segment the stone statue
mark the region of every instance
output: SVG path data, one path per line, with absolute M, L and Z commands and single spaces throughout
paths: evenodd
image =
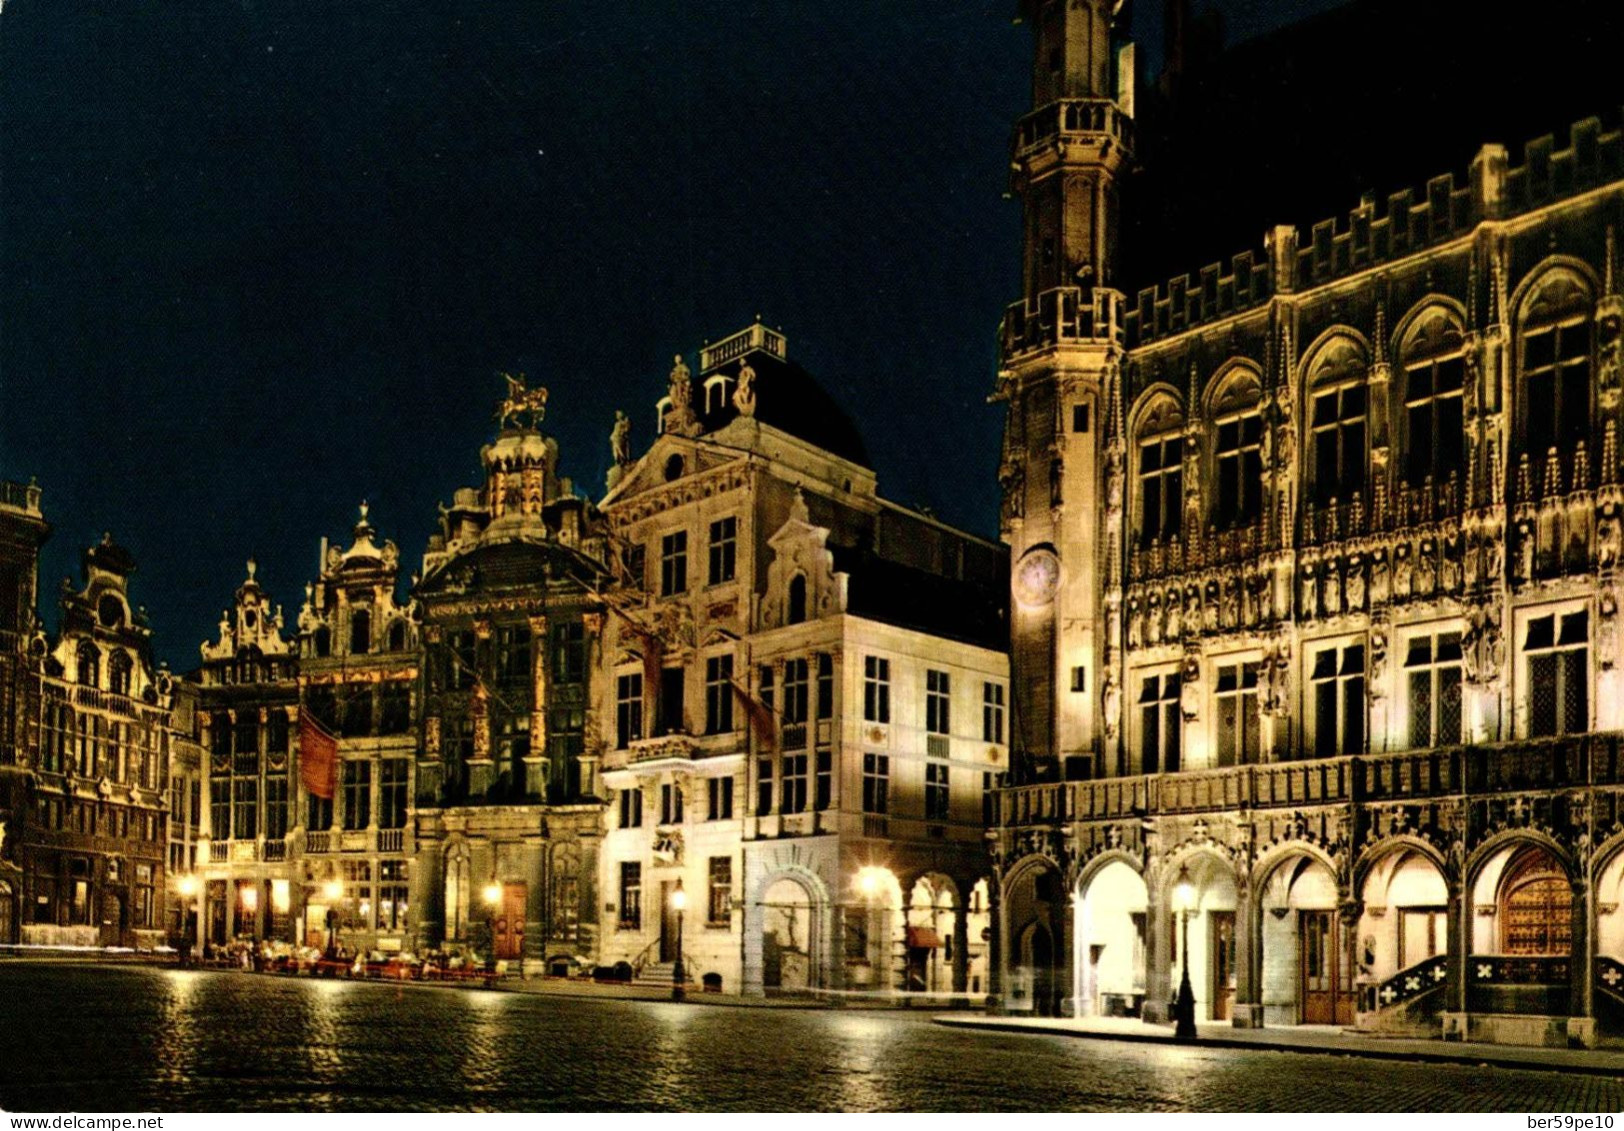
M 1154 646 L 1161 642 L 1163 627 L 1163 611 L 1160 595 L 1152 592 L 1148 602 L 1148 610 L 1145 617 L 1144 632 L 1144 637 L 1147 644 Z
M 1402 547 L 1396 558 L 1393 576 L 1393 595 L 1396 600 L 1407 600 L 1411 594 L 1413 583 L 1413 568 L 1410 556 L 1407 551 L 1407 547 Z
M 670 406 L 666 431 L 684 435 L 692 435 L 696 433 L 698 425 L 692 402 L 693 393 L 691 379 L 691 371 L 680 355 L 674 355 L 674 365 L 669 375 L 668 391 Z
M 1457 543 L 1453 550 L 1446 543 L 1441 565 L 1441 588 L 1445 594 L 1456 594 L 1460 590 L 1461 576 L 1460 548 Z
M 1194 721 L 1198 717 L 1201 698 L 1199 684 L 1199 661 L 1189 657 L 1184 663 L 1181 673 L 1182 682 L 1180 694 L 1180 709 L 1186 721 Z
M 1104 676 L 1103 699 L 1103 717 L 1105 733 L 1108 739 L 1114 739 L 1119 729 L 1121 714 L 1121 688 L 1117 682 L 1114 664 L 1108 664 Z
M 507 384 L 507 394 L 501 405 L 499 416 L 500 427 L 506 428 L 511 424 L 518 424 L 521 414 L 530 414 L 530 427 L 536 428 L 544 417 L 548 394 L 545 386 L 527 390 L 522 372 L 517 377 L 504 373 L 503 377 Z
M 1614 505 L 1610 504 L 1605 507 L 1603 514 L 1596 525 L 1597 562 L 1600 569 L 1610 569 L 1618 564 L 1620 553 L 1620 522 Z
M 735 407 L 740 415 L 746 417 L 753 417 L 756 409 L 756 399 L 754 389 L 756 373 L 746 360 L 738 373 L 736 388 L 732 399 Z
M 1436 576 L 1436 546 L 1430 541 L 1425 541 L 1422 545 L 1415 567 L 1414 592 L 1419 597 L 1429 597 L 1434 592 Z
M 1119 512 L 1123 506 L 1124 486 L 1124 468 L 1125 458 L 1119 444 L 1112 444 L 1107 454 L 1106 469 L 1106 510 L 1112 513 Z
M 625 466 L 631 462 L 630 431 L 630 419 L 624 411 L 616 410 L 614 424 L 611 429 L 610 442 L 613 462 L 617 466 Z
M 1138 596 L 1131 596 L 1128 601 L 1127 630 L 1128 647 L 1132 649 L 1141 647 L 1142 642 L 1142 628 L 1143 622 L 1140 612 L 1140 602 Z
M 1182 596 L 1175 590 L 1168 594 L 1165 609 L 1165 619 L 1164 638 L 1169 642 L 1177 642 L 1182 634 L 1182 621 L 1183 605 Z
M 1362 563 L 1356 556 L 1349 561 L 1346 583 L 1346 596 L 1349 610 L 1355 612 L 1363 610 L 1366 600 L 1366 582 Z
M 1012 461 L 1006 463 L 1000 476 L 1003 493 L 1004 516 L 1006 520 L 1021 519 L 1024 514 L 1024 468 L 1020 461 Z
M 1339 615 L 1342 611 L 1342 583 L 1340 574 L 1334 563 L 1327 563 L 1322 584 L 1322 599 L 1325 613 L 1328 617 Z
M 1240 609 L 1239 582 L 1232 578 L 1225 587 L 1221 615 L 1221 623 L 1223 628 L 1236 628 L 1239 623 Z
M 1317 584 L 1314 563 L 1304 563 L 1300 578 L 1300 615 L 1305 618 L 1311 619 L 1317 616 Z

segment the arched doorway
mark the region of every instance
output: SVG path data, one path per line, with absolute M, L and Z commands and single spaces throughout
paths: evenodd
M 1415 848 L 1397 848 L 1371 865 L 1360 887 L 1361 914 L 1357 931 L 1357 961 L 1361 978 L 1378 984 L 1447 951 L 1447 884 L 1436 862 Z
M 1354 965 L 1349 927 L 1341 920 L 1336 877 L 1323 861 L 1307 856 L 1290 856 L 1271 870 L 1261 888 L 1262 996 L 1266 1025 L 1322 1024 L 1347 1025 L 1354 1020 Z
M 1232 868 L 1227 861 L 1205 850 L 1187 858 L 1178 869 L 1167 872 L 1164 904 L 1168 909 L 1169 944 L 1163 952 L 1170 960 L 1169 987 L 1177 994 L 1187 961 L 1198 1021 L 1222 1021 L 1231 1019 L 1237 987 L 1237 891 Z M 1188 906 L 1181 906 L 1180 888 L 1188 885 Z M 1188 932 L 1181 918 L 1188 914 Z M 1188 938 L 1188 956 L 1183 952 Z
M 18 942 L 18 926 L 17 907 L 14 888 L 8 881 L 0 880 L 0 944 L 14 944 Z
M 906 909 L 900 883 L 889 867 L 866 865 L 859 868 L 853 877 L 844 917 L 844 946 L 846 983 L 855 990 L 891 991 L 904 986 L 907 961 Z
M 1482 862 L 1471 887 L 1472 946 L 1468 964 L 1467 1006 L 1473 1013 L 1560 1016 L 1568 1013 L 1574 929 L 1572 887 L 1565 863 L 1545 845 L 1521 840 L 1500 846 Z
M 767 888 L 761 902 L 762 964 L 762 985 L 768 991 L 787 993 L 803 992 L 818 985 L 816 927 L 813 896 L 798 879 L 786 876 L 773 881 Z
M 1123 860 L 1113 860 L 1084 880 L 1075 899 L 1078 960 L 1076 1013 L 1080 1016 L 1140 1016 L 1146 992 L 1146 968 L 1148 891 L 1140 873 Z
M 1522 956 L 1569 956 L 1572 948 L 1572 894 L 1568 878 L 1556 860 L 1545 849 L 1530 846 L 1517 853 L 1508 863 L 1497 894 L 1496 909 L 1500 932 L 1499 953 Z
M 958 893 L 953 881 L 945 875 L 932 874 L 919 878 L 913 885 L 907 910 L 904 932 L 905 963 L 902 988 L 907 992 L 949 994 L 954 990 L 954 977 L 958 940 L 955 934 Z
M 1057 962 L 1064 949 L 1063 923 L 1059 907 L 1064 887 L 1060 872 L 1044 857 L 1030 857 L 1024 864 L 1017 864 L 1006 881 L 1003 903 L 1009 949 L 1003 960 L 1006 965 L 1004 988 L 1005 1005 L 1009 1010 L 1051 1016 L 1060 1014 L 1065 980 Z

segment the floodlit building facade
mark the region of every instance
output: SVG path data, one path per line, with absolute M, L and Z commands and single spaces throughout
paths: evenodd
M 1006 404 L 1003 532 L 1011 550 L 1015 785 L 998 793 L 993 825 L 998 996 L 1003 1009 L 1166 1018 L 1187 969 L 1199 1018 L 1250 1026 L 1318 1023 L 1509 1042 L 1589 1045 L 1624 1033 L 1619 644 L 1621 298 L 1617 246 L 1624 205 L 1624 137 L 1591 119 L 1511 154 L 1484 144 L 1462 180 L 1446 175 L 1311 228 L 1273 227 L 1260 250 L 1134 295 L 1123 291 L 1118 216 L 1136 146 L 1131 76 L 1105 0 L 1023 3 L 1034 37 L 1033 108 L 1015 127 L 1013 185 L 1026 210 L 1022 298 L 1006 313 L 997 397 Z
M 729 992 L 847 991 L 981 993 L 986 985 L 985 797 L 1007 762 L 1007 671 L 1003 651 L 1002 556 L 994 545 L 882 499 L 856 429 L 810 375 L 790 360 L 783 335 L 757 323 L 702 350 L 697 375 L 679 357 L 657 411 L 656 439 L 638 459 L 618 425 L 605 511 L 620 575 L 602 626 L 604 678 L 595 706 L 603 740 L 602 780 L 608 808 L 602 860 L 601 963 L 628 966 L 643 980 L 670 981 L 680 949 L 689 980 Z
M 484 484 L 457 490 L 427 548 L 421 580 L 415 586 L 424 640 L 414 814 L 416 938 L 421 947 L 468 946 L 528 973 L 576 974 L 595 956 L 602 801 L 598 795 L 595 696 L 604 677 L 597 662 L 604 605 L 597 592 L 605 583 L 606 540 L 598 511 L 560 476 L 558 443 L 539 429 L 547 391 L 522 388 L 522 398 L 505 403 L 499 435 L 481 450 Z
M 171 809 L 172 845 L 198 857 L 192 870 L 201 897 L 202 941 L 218 946 L 240 939 L 302 942 L 295 926 L 295 902 L 302 902 L 303 888 L 297 837 L 301 781 L 296 755 L 299 707 L 297 645 L 284 637 L 284 616 L 256 580 L 257 565 L 250 559 L 246 575 L 221 617 L 218 640 L 200 645 L 201 663 L 191 698 L 199 739 L 199 795 L 207 801 L 202 812 L 195 810 L 184 759 L 176 767 Z M 188 846 L 185 832 L 194 819 L 200 830 L 195 854 Z
M 410 938 L 410 893 L 413 846 L 408 819 L 417 741 L 413 723 L 421 653 L 415 607 L 401 596 L 398 548 L 387 539 L 380 543 L 363 502 L 347 548 L 322 542 L 320 578 L 308 588 L 297 621 L 297 705 L 338 741 L 332 795 L 326 798 L 295 779 L 300 806 L 290 851 L 301 861 L 289 902 L 297 940 L 321 948 L 334 941 L 361 951 L 404 949 Z M 300 767 L 300 740 L 295 736 L 289 767 Z

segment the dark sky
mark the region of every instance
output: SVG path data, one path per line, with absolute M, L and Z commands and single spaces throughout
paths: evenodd
M 294 617 L 322 535 L 346 535 L 360 499 L 415 569 L 440 499 L 475 478 L 504 369 L 522 370 L 551 389 L 548 425 L 561 441 L 563 472 L 599 496 L 614 409 L 630 411 L 642 450 L 671 360 L 762 315 L 859 420 L 887 495 L 986 534 L 995 528 L 998 411 L 989 405 L 999 313 L 1017 295 L 1018 207 L 1005 199 L 1008 129 L 1026 105 L 1028 30 L 1012 26 L 1014 0 L 785 0 L 776 3 L 441 0 L 160 1 L 8 0 L 0 35 L 0 475 L 40 481 L 54 533 L 41 572 L 50 625 L 57 582 L 104 529 L 131 548 L 140 564 L 133 597 L 151 610 L 159 655 L 187 670 L 254 554 L 262 581 Z M 1285 5 L 1223 4 L 1232 40 L 1331 2 Z M 1161 6 L 1141 1 L 1138 30 L 1155 56 Z

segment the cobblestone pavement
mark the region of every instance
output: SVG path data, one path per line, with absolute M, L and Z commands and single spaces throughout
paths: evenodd
M 0 995 L 9 1023 L 0 1027 L 0 1106 L 15 1111 L 343 1109 L 926 1110 L 1190 1110 L 1617 1111 L 1624 1102 L 1624 1083 L 1614 1078 L 1447 1065 L 1417 1065 L 1267 1051 L 1171 1048 L 944 1029 L 919 1016 L 880 1011 L 792 1011 L 559 998 L 474 990 L 333 982 L 166 969 L 0 964 Z

